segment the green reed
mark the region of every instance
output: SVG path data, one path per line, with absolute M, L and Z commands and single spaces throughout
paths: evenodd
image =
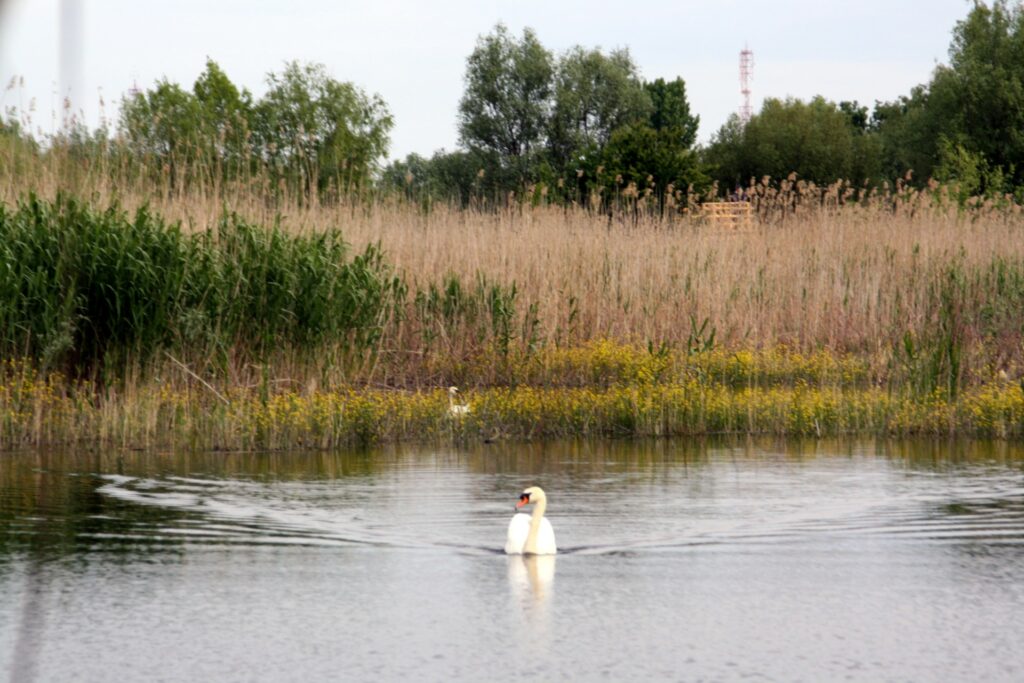
M 44 368 L 60 369 L 74 376 L 116 377 L 132 365 L 143 365 L 162 352 L 182 354 L 192 360 L 222 367 L 230 360 L 258 361 L 283 347 L 300 352 L 322 351 L 326 345 L 344 356 L 370 353 L 381 336 L 400 285 L 374 244 L 353 257 L 339 232 L 330 230 L 310 236 L 287 234 L 276 227 L 253 226 L 235 215 L 225 214 L 213 230 L 191 234 L 142 208 L 130 216 L 115 206 L 100 212 L 64 195 L 49 203 L 32 195 L 12 209 L 0 205 L 0 355 L 36 358 Z

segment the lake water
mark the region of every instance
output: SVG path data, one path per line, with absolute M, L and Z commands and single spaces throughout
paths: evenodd
M 461 448 L 400 448 L 348 453 L 244 454 L 0 454 L 0 680 L 37 681 L 597 680 L 1024 681 L 1024 447 L 1002 443 L 779 442 L 655 441 L 480 445 Z M 518 492 L 532 483 L 545 487 L 560 551 L 555 558 L 506 557 L 500 550 Z

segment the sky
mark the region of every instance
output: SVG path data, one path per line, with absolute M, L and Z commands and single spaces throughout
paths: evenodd
M 557 54 L 573 46 L 629 49 L 645 80 L 684 78 L 692 111 L 700 116 L 698 140 L 705 143 L 740 105 L 739 52 L 747 45 L 754 55 L 751 103 L 756 113 L 765 97 L 808 99 L 819 94 L 833 101 L 856 100 L 871 107 L 876 100 L 891 100 L 928 81 L 935 65 L 947 62 L 952 28 L 971 8 L 970 0 L 714 0 L 648 0 L 634 3 L 566 0 L 434 0 L 288 1 L 252 0 L 0 0 L 0 108 L 28 118 L 33 132 L 49 132 L 60 124 L 63 94 L 71 94 L 72 107 L 93 127 L 101 118 L 116 119 L 119 98 L 133 86 L 146 89 L 162 77 L 190 88 L 210 57 L 219 64 L 233 82 L 259 96 L 265 91 L 265 75 L 292 60 L 324 63 L 331 76 L 383 97 L 395 118 L 389 157 L 401 158 L 412 151 L 423 155 L 458 146 L 457 111 L 464 84 L 465 61 L 479 39 L 501 21 L 518 36 L 525 26 L 533 29 L 543 45 Z M 79 30 L 66 35 L 62 72 L 60 17 L 63 10 L 78 19 Z

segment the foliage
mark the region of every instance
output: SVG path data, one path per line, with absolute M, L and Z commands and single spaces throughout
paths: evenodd
M 876 106 L 874 125 L 883 143 L 885 165 L 890 175 L 900 175 L 912 170 L 921 181 L 933 176 L 960 181 L 962 188 L 973 187 L 970 191 L 998 195 L 1024 183 L 1024 20 L 1024 9 L 1018 3 L 1010 6 L 1003 0 L 997 0 L 990 5 L 976 2 L 965 19 L 956 24 L 950 49 L 950 64 L 937 67 L 930 82 L 913 89 L 909 95 Z
M 340 82 L 330 77 L 322 65 L 290 62 L 280 74 L 270 73 L 267 78 L 268 91 L 254 108 L 254 136 L 261 150 L 261 157 L 284 176 L 313 189 L 324 190 L 331 186 L 342 191 L 362 189 L 375 171 L 377 162 L 387 153 L 388 137 L 393 121 L 385 103 L 379 96 L 368 97 L 350 83 Z
M 990 6 L 977 2 L 966 19 L 958 23 L 953 33 L 949 67 L 937 69 L 931 85 L 932 100 L 947 105 L 941 110 L 948 126 L 944 135 L 951 140 L 961 142 L 995 167 L 1001 168 L 1018 183 L 1024 181 L 1024 60 L 1024 7 L 1016 4 L 1009 8 L 1004 0 L 998 0 Z
M 552 162 L 563 176 L 574 175 L 577 168 L 590 166 L 600 157 L 616 129 L 646 120 L 652 109 L 651 101 L 638 74 L 638 70 L 627 50 L 615 50 L 606 56 L 599 49 L 588 50 L 576 45 L 559 58 L 555 80 L 553 107 L 547 127 L 548 148 Z
M 690 107 L 687 99 L 685 83 L 681 77 L 667 82 L 662 78 L 643 84 L 652 104 L 649 122 L 650 127 L 657 131 L 667 130 L 677 137 L 677 144 L 684 149 L 690 149 L 695 143 L 699 124 L 699 116 L 691 114 Z
M 429 159 L 416 154 L 410 154 L 403 160 L 394 160 L 382 171 L 379 186 L 384 194 L 398 195 L 419 203 L 425 208 L 431 206 L 434 201 L 451 202 L 463 208 L 476 204 L 495 205 L 504 205 L 505 193 L 518 186 L 509 172 L 503 169 L 493 153 L 459 150 L 448 152 L 440 149 Z
M 214 61 L 208 59 L 205 71 L 198 77 L 191 92 L 167 80 L 159 81 L 153 89 L 128 95 L 122 102 L 119 130 L 124 149 L 145 168 L 169 177 L 171 184 L 212 183 L 266 170 L 275 186 L 282 179 L 294 189 L 310 192 L 359 190 L 365 186 L 387 150 L 388 134 L 394 122 L 382 99 L 368 96 L 351 84 L 332 79 L 322 65 L 289 63 L 282 72 L 267 75 L 268 93 L 256 102 L 247 90 L 239 90 Z
M 260 359 L 284 347 L 302 351 L 364 352 L 376 343 L 400 284 L 391 277 L 378 248 L 372 246 L 348 261 L 348 247 L 335 230 L 312 236 L 290 236 L 276 228 L 253 227 L 232 214 L 223 217 L 214 231 L 189 235 L 142 208 L 131 218 L 114 206 L 100 213 L 65 197 L 51 203 L 32 197 L 12 211 L 0 206 L 0 351 L 6 357 L 28 354 L 46 367 L 60 367 L 75 375 L 97 375 L 117 379 L 130 365 L 147 362 L 166 349 L 206 363 L 225 358 Z
M 524 29 L 521 40 L 514 38 L 503 24 L 498 24 L 492 34 L 480 37 L 474 50 L 467 60 L 466 89 L 459 106 L 459 130 L 461 143 L 472 151 L 480 151 L 494 155 L 500 169 L 510 172 L 520 186 L 531 178 L 534 159 L 542 147 L 546 122 L 550 106 L 551 81 L 553 74 L 552 56 L 540 43 L 531 29 Z
M 640 124 L 616 129 L 602 155 L 603 166 L 607 177 L 615 180 L 616 184 L 639 191 L 655 193 L 660 200 L 664 200 L 666 190 L 671 194 L 673 186 L 685 191 L 689 186 L 706 187 L 707 181 L 697 155 L 682 145 L 678 129 L 663 129 L 659 130 Z
M 891 434 L 972 435 L 1005 438 L 1024 437 L 1024 388 L 1015 384 L 987 383 L 953 398 L 938 391 L 927 395 L 887 391 L 846 374 L 852 367 L 846 359 L 822 353 L 811 356 L 792 355 L 780 350 L 701 353 L 690 357 L 675 368 L 668 367 L 662 354 L 602 343 L 566 352 L 548 352 L 551 364 L 570 362 L 584 382 L 559 386 L 526 383 L 470 390 L 465 397 L 473 411 L 456 423 L 449 416 L 446 390 L 440 388 L 412 391 L 343 388 L 302 390 L 266 380 L 255 386 L 193 387 L 189 376 L 180 381 L 145 381 L 122 393 L 96 393 L 90 383 L 70 382 L 60 374 L 40 374 L 31 364 L 10 360 L 0 363 L 0 447 L 77 443 L 138 448 L 204 448 L 209 449 L 328 448 L 376 441 L 587 436 L 659 436 L 731 433 L 819 436 L 842 434 Z M 778 373 L 762 379 L 763 370 Z
M 721 128 L 706 151 L 706 159 L 715 167 L 718 180 L 729 188 L 763 176 L 782 178 L 794 173 L 800 178 L 823 185 L 846 178 L 858 184 L 872 179 L 872 163 L 864 157 L 864 135 L 856 127 L 848 112 L 819 96 L 809 102 L 793 99 L 766 99 L 761 110 L 744 125 L 735 115 Z
M 460 168 L 458 188 L 427 182 L 428 192 L 458 198 L 465 205 L 469 195 L 505 203 L 507 196 L 548 197 L 558 201 L 589 203 L 603 193 L 609 203 L 629 182 L 642 182 L 645 187 L 704 185 L 706 178 L 692 149 L 699 119 L 691 115 L 683 80 L 644 82 L 628 50 L 603 51 L 575 45 L 555 60 L 528 28 L 518 41 L 500 23 L 490 35 L 482 37 L 467 61 L 466 90 L 460 105 L 460 133 L 466 156 L 436 155 L 428 166 L 450 169 L 470 159 L 476 165 L 473 176 Z M 442 173 L 424 167 L 424 176 L 438 178 Z M 389 183 L 392 187 L 403 168 L 397 165 Z

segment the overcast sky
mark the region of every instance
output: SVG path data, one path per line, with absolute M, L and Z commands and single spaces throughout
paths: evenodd
M 27 110 L 34 99 L 33 128 L 51 129 L 61 102 L 59 28 L 62 2 L 81 15 L 80 49 L 72 48 L 73 101 L 91 123 L 98 121 L 102 96 L 107 117 L 116 116 L 116 102 L 134 84 L 146 89 L 162 76 L 190 88 L 208 56 L 218 62 L 236 84 L 262 95 L 265 74 L 294 59 L 324 63 L 332 76 L 383 96 L 395 117 L 390 156 L 397 157 L 457 146 L 456 116 L 466 60 L 477 39 L 501 20 L 518 36 L 524 27 L 532 27 L 545 47 L 558 53 L 576 44 L 607 49 L 628 46 L 645 79 L 684 77 L 692 109 L 701 119 L 699 139 L 705 142 L 740 105 L 738 58 L 745 44 L 754 52 L 753 103 L 756 112 L 763 98 L 823 95 L 831 100 L 856 99 L 865 104 L 892 99 L 927 80 L 936 64 L 947 62 L 952 27 L 970 11 L 970 0 L 772 0 L 691 0 L 628 2 L 533 0 L 467 0 L 414 2 L 407 0 L 320 1 L 222 0 L 0 0 L 0 87 L 6 88 L 12 77 L 24 78 L 24 86 L 0 91 L 0 105 Z

